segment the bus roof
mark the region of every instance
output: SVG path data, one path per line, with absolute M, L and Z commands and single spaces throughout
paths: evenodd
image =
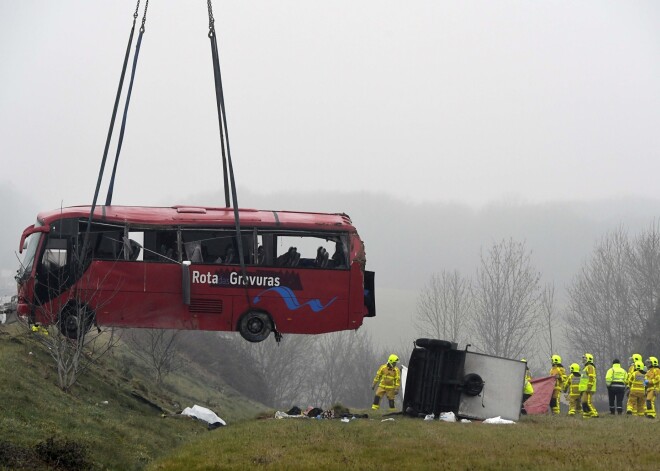
M 234 226 L 234 208 L 222 208 L 194 206 L 153 207 L 137 206 L 96 206 L 93 221 L 125 223 L 140 225 L 166 226 L 170 225 L 193 226 L 216 226 L 221 227 Z M 240 224 L 252 227 L 276 227 L 313 230 L 355 231 L 349 216 L 342 213 L 323 213 L 245 209 L 239 209 Z M 38 219 L 49 225 L 54 221 L 66 218 L 88 218 L 92 206 L 74 206 L 38 213 Z

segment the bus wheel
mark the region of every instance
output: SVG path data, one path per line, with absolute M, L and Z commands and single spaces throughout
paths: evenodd
M 268 314 L 257 311 L 250 311 L 241 317 L 238 327 L 239 332 L 244 339 L 250 342 L 260 342 L 266 339 L 273 329 L 273 324 Z
M 94 312 L 86 305 L 71 302 L 65 306 L 60 313 L 58 324 L 58 328 L 63 336 L 76 340 L 80 338 L 90 330 L 94 320 Z

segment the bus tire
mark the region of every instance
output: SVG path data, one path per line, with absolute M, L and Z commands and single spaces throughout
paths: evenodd
M 255 343 L 265 340 L 269 335 L 273 329 L 273 323 L 269 315 L 263 312 L 257 311 L 249 311 L 240 318 L 238 326 L 238 329 L 242 337 L 247 341 Z
M 57 326 L 61 334 L 66 337 L 75 340 L 79 339 L 90 330 L 95 318 L 94 312 L 85 304 L 81 304 L 74 302 L 70 302 L 60 312 Z

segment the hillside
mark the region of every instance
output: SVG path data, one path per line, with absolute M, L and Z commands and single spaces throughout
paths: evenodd
M 34 452 L 41 449 L 41 457 L 59 454 L 71 460 L 63 469 L 75 467 L 75 458 L 83 456 L 92 469 L 143 469 L 149 462 L 179 446 L 209 433 L 206 424 L 176 414 L 185 407 L 197 404 L 210 408 L 231 425 L 256 415 L 265 408 L 247 399 L 225 384 L 220 378 L 210 376 L 202 366 L 186 361 L 186 367 L 168 376 L 160 389 L 154 385 L 143 365 L 128 356 L 120 346 L 105 356 L 84 375 L 68 394 L 57 388 L 57 373 L 48 352 L 17 324 L 8 326 L 0 326 L 0 444 L 0 469 L 47 469 L 47 464 Z

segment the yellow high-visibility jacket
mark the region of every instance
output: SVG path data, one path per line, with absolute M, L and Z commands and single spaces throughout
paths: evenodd
M 647 387 L 647 391 L 653 390 L 660 393 L 660 368 L 653 366 L 648 368 L 645 378 L 648 382 Z
M 392 367 L 388 364 L 383 364 L 379 369 L 373 381 L 374 386 L 378 385 L 380 387 L 386 390 L 396 389 L 400 389 L 400 372 L 398 367 Z
M 630 393 L 632 394 L 636 393 L 640 395 L 643 395 L 645 391 L 644 382 L 645 376 L 643 372 L 636 370 L 628 374 L 628 383 L 630 386 Z
M 525 376 L 525 380 L 523 393 L 530 396 L 534 394 L 534 389 L 532 383 L 531 385 L 531 380 L 532 378 L 529 369 L 526 369 Z
M 553 365 L 550 371 L 549 375 L 556 378 L 554 389 L 559 391 L 563 390 L 567 379 L 565 368 L 560 364 L 558 365 Z
M 580 390 L 579 388 L 581 377 L 580 373 L 572 373 L 569 377 L 566 383 L 570 385 L 569 394 L 571 396 L 579 396 L 580 394 Z
M 591 363 L 587 363 L 582 371 L 579 387 L 579 392 L 596 392 L 596 371 L 595 366 Z
M 612 385 L 612 383 L 618 383 L 625 384 L 627 379 L 627 372 L 621 367 L 619 363 L 614 363 L 611 368 L 607 371 L 606 376 L 606 384 L 608 387 Z

